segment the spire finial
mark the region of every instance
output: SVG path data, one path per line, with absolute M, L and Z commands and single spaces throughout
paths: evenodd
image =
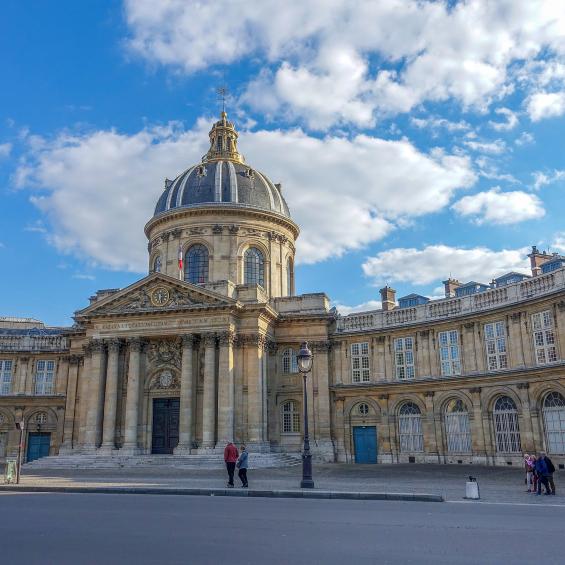
M 223 85 L 217 88 L 216 90 L 218 97 L 218 101 L 219 99 L 222 103 L 222 117 L 224 117 L 226 113 L 225 108 L 226 103 L 226 99 L 229 93 L 229 89 L 227 87 L 225 83 L 225 75 L 224 77 L 224 81 Z

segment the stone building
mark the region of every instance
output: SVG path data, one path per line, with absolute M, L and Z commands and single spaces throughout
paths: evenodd
M 0 318 L 0 460 L 17 452 L 19 436 L 14 423 L 24 421 L 24 453 L 27 461 L 46 455 L 140 456 L 153 453 L 186 456 L 212 452 L 230 439 L 246 443 L 253 453 L 300 452 L 302 435 L 302 385 L 295 358 L 301 341 L 308 340 L 314 353 L 313 369 L 308 381 L 312 448 L 317 458 L 329 461 L 395 463 L 416 462 L 520 464 L 522 453 L 545 448 L 559 465 L 565 464 L 565 303 L 565 258 L 531 249 L 531 276 L 511 272 L 488 283 L 445 281 L 446 298 L 436 301 L 414 294 L 397 299 L 391 287 L 382 288 L 382 310 L 339 316 L 324 293 L 294 296 L 294 255 L 299 229 L 291 217 L 280 186 L 246 163 L 237 146 L 238 134 L 224 112 L 210 131 L 210 149 L 200 162 L 166 183 L 153 215 L 145 227 L 148 244 L 148 275 L 127 288 L 99 290 L 88 306 L 76 312 L 72 328 L 47 328 L 37 320 Z

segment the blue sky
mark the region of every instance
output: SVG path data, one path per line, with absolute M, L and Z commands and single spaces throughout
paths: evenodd
M 565 253 L 563 131 L 565 123 L 565 14 L 554 1 L 440 2 L 322 0 L 200 3 L 181 0 L 46 2 L 20 0 L 4 2 L 0 28 L 0 183 L 2 210 L 0 229 L 0 315 L 34 316 L 54 325 L 70 323 L 72 314 L 98 289 L 124 287 L 146 273 L 146 245 L 143 229 L 167 177 L 172 178 L 200 159 L 206 148 L 207 132 L 219 109 L 214 89 L 225 80 L 232 92 L 227 106 L 241 133 L 240 147 L 248 162 L 282 184 L 292 214 L 303 230 L 298 244 L 297 291 L 326 292 L 342 311 L 378 307 L 378 289 L 388 282 L 401 295 L 415 292 L 438 297 L 445 276 L 486 281 L 504 272 L 527 268 L 526 255 L 531 244 Z

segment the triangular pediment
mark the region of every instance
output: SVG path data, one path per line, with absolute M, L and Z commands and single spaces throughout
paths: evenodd
M 160 273 L 153 273 L 129 286 L 95 302 L 86 308 L 75 313 L 78 318 L 123 314 L 151 312 L 163 312 L 179 310 L 232 306 L 238 304 L 236 300 L 187 282 L 181 281 Z

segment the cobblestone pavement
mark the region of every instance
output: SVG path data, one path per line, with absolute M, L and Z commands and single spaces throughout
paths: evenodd
M 514 468 L 458 465 L 363 465 L 325 464 L 314 466 L 314 478 L 317 489 L 337 491 L 416 493 L 441 494 L 447 500 L 455 501 L 462 500 L 465 495 L 465 482 L 470 474 L 478 478 L 482 500 L 486 502 L 502 502 L 565 505 L 565 498 L 560 491 L 565 472 L 559 470 L 555 475 L 557 496 L 535 496 L 526 492 L 522 470 Z M 81 486 L 130 486 L 170 488 L 220 488 L 225 486 L 226 474 L 220 470 L 165 468 L 135 468 L 108 470 L 27 470 L 24 465 L 22 476 L 22 485 Z M 254 489 L 277 490 L 298 489 L 301 476 L 301 466 L 274 469 L 257 469 L 249 472 L 250 487 Z

